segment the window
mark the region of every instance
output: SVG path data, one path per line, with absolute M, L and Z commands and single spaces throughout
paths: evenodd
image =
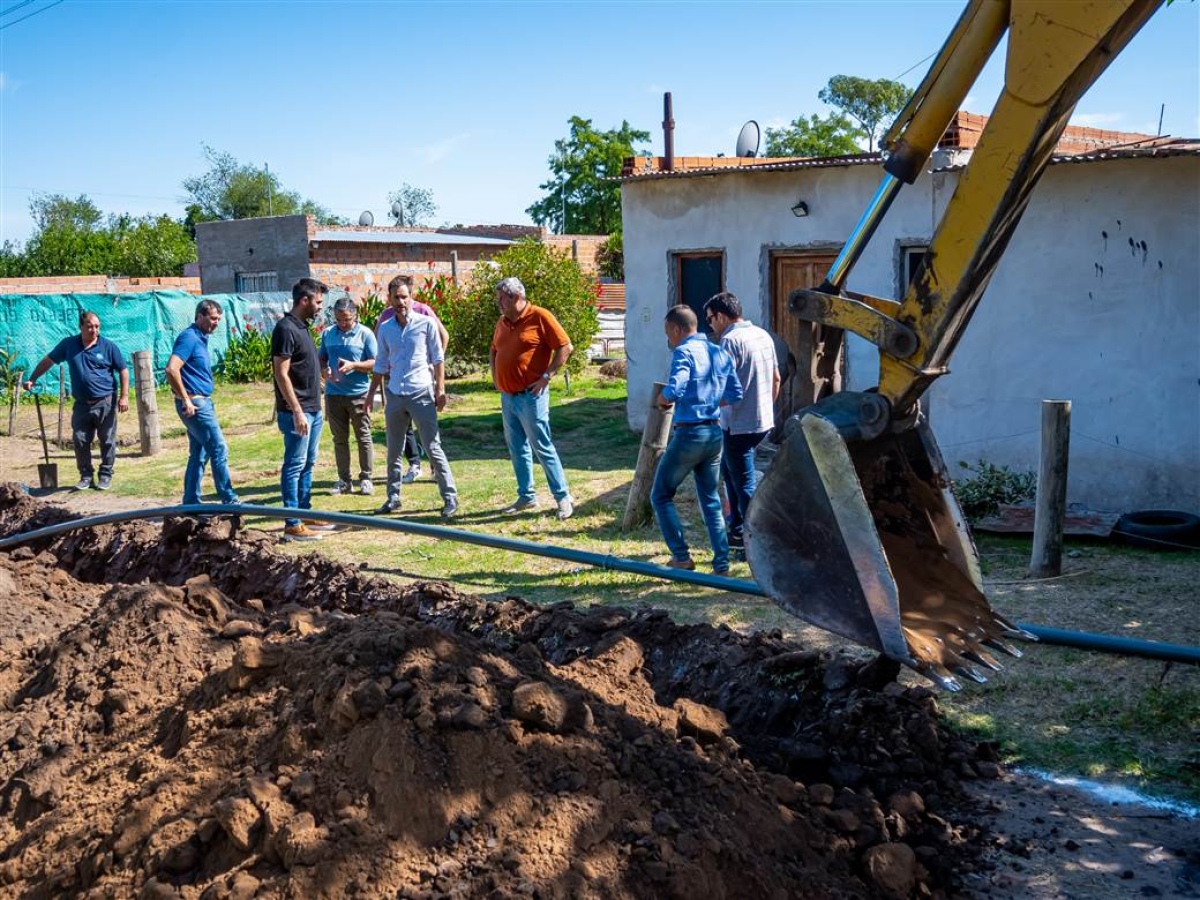
M 688 305 L 696 313 L 700 332 L 707 334 L 710 330 L 704 315 L 704 304 L 714 295 L 724 290 L 723 267 L 723 253 L 693 253 L 691 254 L 676 254 L 676 260 L 674 303 Z
M 917 247 L 901 247 L 900 289 L 898 292 L 901 297 L 914 281 L 924 262 L 928 248 L 924 246 Z
M 278 276 L 276 271 L 268 272 L 254 272 L 236 273 L 235 293 L 273 292 L 278 290 Z

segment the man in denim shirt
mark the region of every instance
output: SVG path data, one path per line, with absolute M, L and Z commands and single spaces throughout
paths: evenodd
M 166 378 L 174 393 L 176 410 L 187 431 L 189 443 L 189 454 L 183 485 L 183 504 L 192 505 L 201 503 L 201 488 L 205 465 L 210 462 L 214 487 L 222 503 L 235 504 L 240 501 L 233 489 L 228 464 L 228 448 L 218 421 L 212 397 L 214 385 L 207 339 L 219 326 L 222 316 L 222 309 L 214 300 L 204 299 L 197 305 L 194 323 L 177 336 L 166 369 Z
M 738 402 L 744 395 L 730 355 L 697 332 L 698 319 L 689 306 L 677 305 L 668 312 L 663 325 L 668 344 L 673 350 L 668 381 L 661 395 L 663 408 L 675 407 L 672 435 L 658 465 L 651 493 L 651 504 L 672 557 L 667 566 L 690 570 L 695 568 L 674 502 L 677 489 L 690 472 L 694 477 L 698 499 L 713 551 L 713 574 L 724 575 L 729 572 L 729 548 L 718 490 L 723 435 L 719 422 L 719 406 Z

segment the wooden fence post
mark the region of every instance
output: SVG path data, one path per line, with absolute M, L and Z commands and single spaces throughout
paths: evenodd
M 1030 571 L 1034 577 L 1053 577 L 1061 574 L 1061 569 L 1067 488 L 1071 405 L 1070 401 L 1044 400 L 1042 406 L 1040 459 L 1035 510 L 1034 534 Z
M 655 382 L 633 478 L 622 523 L 622 530 L 628 531 L 641 526 L 653 518 L 649 500 L 658 461 L 669 440 L 674 408 L 664 409 L 660 407 L 661 393 L 666 383 Z
M 64 436 L 65 428 L 65 413 L 67 390 L 65 376 L 64 367 L 61 363 L 58 367 L 59 388 L 58 403 L 57 444 L 60 450 L 65 448 Z
M 458 274 L 458 254 L 457 250 L 452 250 L 450 254 L 452 282 L 456 287 L 459 281 Z
M 161 443 L 152 356 L 149 350 L 141 350 L 133 353 L 139 429 L 142 456 L 153 456 L 161 451 Z
M 10 395 L 10 404 L 7 435 L 11 438 L 15 436 L 16 413 L 22 392 L 24 376 L 24 370 L 18 370 L 14 375 L 14 379 L 11 386 Z

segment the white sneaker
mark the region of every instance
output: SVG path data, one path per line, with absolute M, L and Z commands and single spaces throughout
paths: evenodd
M 362 479 L 360 483 L 360 492 L 364 495 L 371 495 L 374 489 L 372 479 Z
M 351 486 L 349 481 L 337 480 L 331 489 L 330 493 L 335 496 L 339 495 L 348 494 L 351 492 Z
M 557 501 L 557 519 L 562 520 L 569 519 L 573 514 L 574 509 L 573 504 L 573 498 L 568 495 Z
M 421 477 L 422 471 L 420 463 L 410 465 L 408 469 L 402 477 L 402 484 L 410 484 L 417 479 Z

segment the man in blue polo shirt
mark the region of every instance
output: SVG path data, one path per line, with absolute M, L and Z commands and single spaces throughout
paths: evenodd
M 349 296 L 338 299 L 334 306 L 335 327 L 327 328 L 322 333 L 319 359 L 325 375 L 325 415 L 332 436 L 337 470 L 337 478 L 332 494 L 348 494 L 352 491 L 349 437 L 353 429 L 358 451 L 358 485 L 362 494 L 368 495 L 373 492 L 373 444 L 371 412 L 367 404 L 367 395 L 377 352 L 377 342 L 374 333 L 357 321 L 357 307 Z
M 35 382 L 55 364 L 68 363 L 72 393 L 75 399 L 72 415 L 72 438 L 80 480 L 75 486 L 76 491 L 91 488 L 110 490 L 116 454 L 117 412 L 128 412 L 128 369 L 120 349 L 111 341 L 100 336 L 100 320 L 94 312 L 84 311 L 79 316 L 80 334 L 63 339 L 38 364 L 24 388 L 31 391 Z M 100 465 L 96 479 L 91 452 L 91 443 L 98 438 L 100 446 Z M 114 375 L 119 376 L 119 394 L 114 404 Z
M 228 448 L 219 424 L 212 397 L 214 385 L 207 339 L 219 326 L 223 312 L 216 302 L 205 298 L 197 305 L 194 323 L 177 336 L 166 369 L 166 378 L 174 393 L 176 410 L 188 433 L 189 457 L 185 473 L 182 502 L 186 505 L 200 504 L 204 466 L 210 461 L 214 486 L 222 503 L 233 504 L 240 501 L 233 489 L 228 464 Z
M 668 381 L 661 394 L 663 408 L 675 407 L 672 435 L 658 464 L 651 492 L 651 504 L 672 557 L 667 566 L 690 570 L 695 568 L 674 501 L 677 490 L 689 473 L 693 475 L 699 504 L 708 532 L 713 551 L 712 567 L 714 574 L 725 575 L 729 570 L 729 547 L 718 489 L 723 435 L 719 422 L 719 407 L 742 400 L 743 391 L 729 354 L 697 331 L 698 319 L 690 307 L 680 304 L 668 311 L 663 325 L 668 344 L 673 350 Z

